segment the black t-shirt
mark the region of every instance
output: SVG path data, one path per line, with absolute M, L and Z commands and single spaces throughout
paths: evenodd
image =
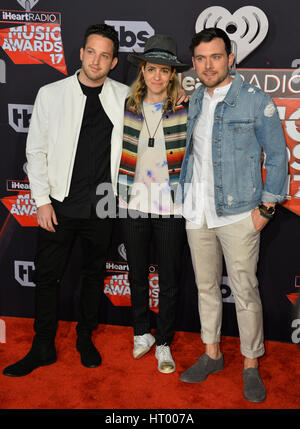
M 52 199 L 52 203 L 56 212 L 69 217 L 84 218 L 96 217 L 96 206 L 101 196 L 95 194 L 98 184 L 107 184 L 105 188 L 109 187 L 112 193 L 110 164 L 111 146 L 110 142 L 113 125 L 106 114 L 99 99 L 99 95 L 102 89 L 102 85 L 98 87 L 88 87 L 79 82 L 83 92 L 87 96 L 81 127 L 73 169 L 70 187 L 69 194 L 62 202 Z

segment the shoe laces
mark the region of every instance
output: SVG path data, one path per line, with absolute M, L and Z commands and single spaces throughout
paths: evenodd
M 164 344 L 164 345 L 157 346 L 157 353 L 162 361 L 171 361 L 173 360 L 171 355 L 170 348 L 168 345 Z

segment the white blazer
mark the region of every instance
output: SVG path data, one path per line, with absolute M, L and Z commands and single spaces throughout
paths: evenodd
M 28 177 L 30 182 L 32 196 L 35 200 L 37 207 L 51 203 L 50 196 L 59 201 L 63 201 L 69 192 L 76 151 L 78 142 L 86 99 L 79 84 L 76 71 L 74 75 L 53 83 L 41 87 L 38 93 L 34 104 L 26 146 L 27 166 Z M 118 172 L 122 149 L 124 106 L 125 100 L 129 92 L 129 87 L 107 77 L 104 82 L 102 90 L 99 97 L 105 112 L 113 124 L 111 139 L 111 179 L 115 195 Z

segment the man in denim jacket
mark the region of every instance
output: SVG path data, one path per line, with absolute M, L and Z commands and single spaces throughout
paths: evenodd
M 230 40 L 224 31 L 214 28 L 202 30 L 193 37 L 191 47 L 194 68 L 202 84 L 192 95 L 189 107 L 186 154 L 182 166 L 180 185 L 184 199 L 184 214 L 198 292 L 202 339 L 206 348 L 204 355 L 181 375 L 181 381 L 193 383 L 205 380 L 208 375 L 224 368 L 223 356 L 220 350 L 220 339 L 222 316 L 222 298 L 220 287 L 222 272 L 222 254 L 224 255 L 231 288 L 234 295 L 240 336 L 241 352 L 244 357 L 243 392 L 245 398 L 255 403 L 265 400 L 266 392 L 258 370 L 258 358 L 264 354 L 262 309 L 256 273 L 259 250 L 260 232 L 274 215 L 276 203 L 284 201 L 287 187 L 287 160 L 284 136 L 277 110 L 271 98 L 261 90 L 244 82 L 240 75 L 229 71 L 234 61 Z M 263 153 L 265 157 L 266 179 L 262 182 L 261 167 Z

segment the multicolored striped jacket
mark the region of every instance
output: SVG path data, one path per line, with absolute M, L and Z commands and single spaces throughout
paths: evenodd
M 165 111 L 162 116 L 163 130 L 165 139 L 166 155 L 166 159 L 168 164 L 169 180 L 170 187 L 173 200 L 174 200 L 174 193 L 178 185 L 182 162 L 185 154 L 186 142 L 186 132 L 188 109 L 188 103 L 183 103 L 176 106 L 174 111 Z M 143 125 L 144 119 L 142 114 L 137 112 L 135 108 L 126 108 L 124 115 L 124 131 L 122 153 L 119 170 L 118 183 L 118 190 L 123 199 L 128 203 L 131 190 L 134 180 L 138 151 L 138 145 L 140 133 Z

